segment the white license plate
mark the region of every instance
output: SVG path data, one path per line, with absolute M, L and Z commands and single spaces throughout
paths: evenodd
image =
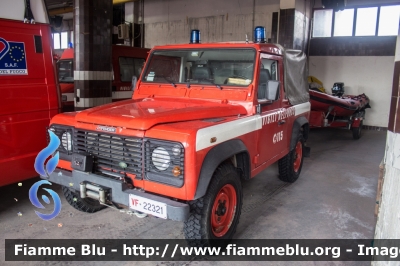
M 161 203 L 156 201 L 145 198 L 131 194 L 129 196 L 129 208 L 134 210 L 153 215 L 160 218 L 167 219 L 167 206 L 165 203 Z

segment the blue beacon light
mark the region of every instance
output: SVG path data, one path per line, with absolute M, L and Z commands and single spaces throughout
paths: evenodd
M 265 43 L 266 41 L 266 32 L 265 27 L 259 26 L 257 26 L 254 30 L 254 42 L 257 43 Z
M 194 29 L 196 30 L 192 30 L 191 33 L 190 38 L 190 42 L 191 44 L 200 43 L 200 30 Z

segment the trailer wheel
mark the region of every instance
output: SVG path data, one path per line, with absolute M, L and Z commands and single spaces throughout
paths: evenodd
M 279 171 L 279 179 L 285 182 L 289 182 L 291 183 L 295 182 L 298 178 L 302 169 L 304 149 L 304 140 L 303 136 L 301 132 L 299 133 L 295 147 L 284 157 L 278 161 Z
M 67 201 L 71 206 L 80 211 L 89 213 L 93 213 L 101 210 L 105 208 L 106 207 L 102 205 L 97 201 L 95 200 L 90 198 L 86 198 L 82 199 L 78 193 L 74 191 L 73 192 L 70 188 L 63 186 L 62 185 L 62 190 L 65 197 Z
M 202 198 L 189 202 L 191 212 L 189 217 L 184 224 L 184 232 L 187 243 L 191 246 L 215 246 L 225 241 L 229 241 L 233 236 L 236 230 L 241 212 L 243 193 L 240 178 L 235 168 L 230 163 L 224 163 L 218 167 L 214 173 L 206 193 Z
M 362 120 L 359 125 L 359 127 L 353 127 L 352 129 L 353 139 L 356 140 L 360 139 L 361 135 L 361 132 L 363 124 L 363 120 Z

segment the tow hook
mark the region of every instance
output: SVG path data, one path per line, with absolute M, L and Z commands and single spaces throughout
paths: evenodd
M 135 211 L 132 212 L 139 218 L 143 218 L 147 217 L 147 214 L 141 212 Z
M 303 156 L 306 157 L 310 157 L 311 149 L 310 147 L 306 146 L 304 146 L 303 152 Z
M 147 214 L 141 212 L 128 210 L 129 211 L 121 210 L 120 211 L 120 212 L 124 212 L 129 215 L 131 216 L 134 215 L 139 218 L 143 218 L 147 217 Z

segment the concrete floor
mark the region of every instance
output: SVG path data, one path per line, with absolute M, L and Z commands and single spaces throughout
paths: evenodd
M 380 163 L 384 155 L 386 132 L 365 130 L 360 140 L 353 140 L 350 131 L 337 129 L 313 129 L 310 134 L 308 144 L 311 148 L 311 157 L 305 159 L 300 179 L 293 184 L 289 184 L 279 181 L 277 165 L 272 166 L 250 181 L 243 183 L 244 191 L 244 204 L 241 218 L 235 238 L 247 239 L 257 238 L 264 239 L 302 238 L 306 239 L 357 238 L 373 238 L 376 220 L 374 216 L 376 189 Z M 22 238 L 52 239 L 73 238 L 126 238 L 130 239 L 167 238 L 184 238 L 181 223 L 149 217 L 142 219 L 107 209 L 95 214 L 82 213 L 70 207 L 62 196 L 62 212 L 52 221 L 43 221 L 37 217 L 28 197 L 29 188 L 38 178 L 23 182 L 21 187 L 16 184 L 0 188 L 1 201 L 0 206 L 0 234 L 3 239 Z M 22 262 L 4 262 L 4 241 L 0 241 L 1 265 L 172 265 L 243 265 L 243 262 L 133 262 Z M 259 265 L 369 265 L 369 262 L 259 262 L 244 264 Z M 54 191 L 62 193 L 56 184 Z M 23 216 L 17 216 L 18 211 Z M 57 226 L 62 222 L 62 227 Z

